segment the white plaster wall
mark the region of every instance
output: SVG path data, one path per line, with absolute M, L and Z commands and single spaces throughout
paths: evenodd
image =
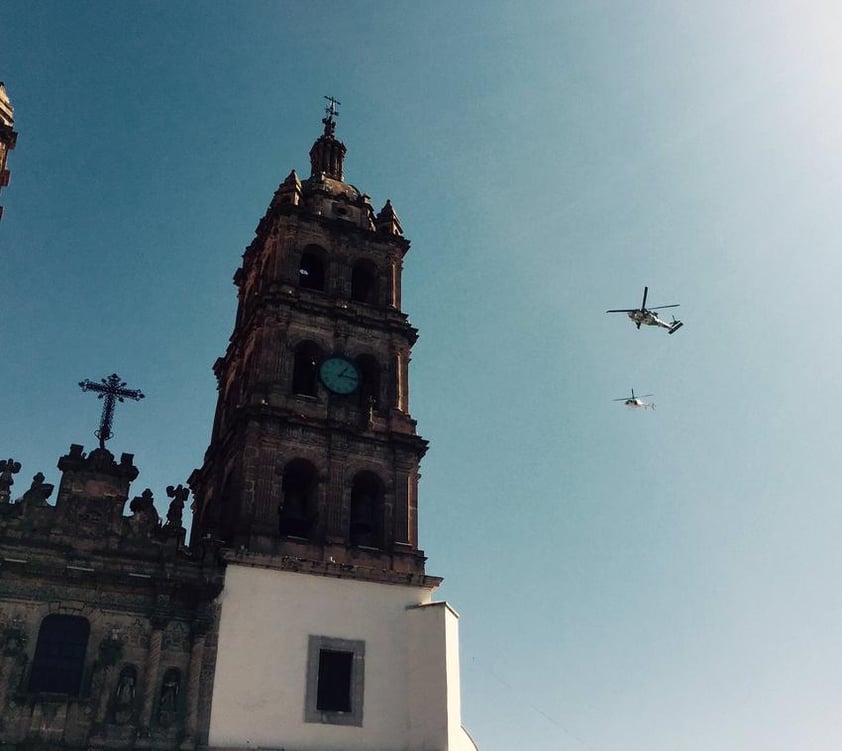
M 432 588 L 360 582 L 229 564 L 221 600 L 219 644 L 212 700 L 209 746 L 219 748 L 292 748 L 302 751 L 438 751 L 474 749 L 456 742 L 459 737 L 458 633 L 457 616 L 444 605 L 417 608 L 431 602 Z M 365 641 L 363 727 L 304 723 L 309 635 Z
M 412 698 L 410 706 L 410 748 L 414 751 L 476 751 L 476 746 L 461 724 L 461 698 L 459 652 L 458 614 L 445 602 L 434 602 L 415 607 L 408 611 L 409 625 L 409 685 Z

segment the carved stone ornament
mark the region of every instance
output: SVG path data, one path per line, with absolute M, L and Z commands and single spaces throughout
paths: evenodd
M 185 651 L 189 646 L 189 630 L 186 624 L 182 622 L 174 621 L 168 624 L 164 632 L 162 645 L 164 649 L 171 649 Z
M 116 664 L 122 656 L 123 648 L 123 642 L 116 633 L 113 633 L 101 641 L 99 647 L 99 662 L 102 667 L 110 667 Z
M 13 657 L 22 653 L 26 647 L 27 641 L 27 635 L 22 623 L 14 620 L 11 624 L 6 626 L 0 634 L 2 641 L 3 656 L 8 657 Z

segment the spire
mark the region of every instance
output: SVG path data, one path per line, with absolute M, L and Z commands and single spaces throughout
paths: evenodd
M 340 103 L 335 98 L 325 96 L 329 104 L 325 107 L 326 115 L 322 120 L 324 127 L 324 132 L 315 142 L 310 151 L 311 169 L 311 177 L 315 177 L 322 173 L 331 178 L 343 181 L 343 161 L 346 150 L 346 146 L 335 138 L 335 118 L 338 113 L 337 107 Z
M 376 216 L 375 225 L 378 231 L 393 235 L 403 236 L 403 232 L 400 221 L 389 199 L 387 199 L 386 203 L 380 213 Z

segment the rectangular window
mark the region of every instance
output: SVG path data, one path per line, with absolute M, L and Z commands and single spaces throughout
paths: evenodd
M 309 636 L 307 685 L 305 707 L 305 722 L 357 726 L 363 726 L 363 690 L 365 642 L 321 636 Z

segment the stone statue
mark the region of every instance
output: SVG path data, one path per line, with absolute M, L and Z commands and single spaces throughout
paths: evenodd
M 8 503 L 10 499 L 10 489 L 14 482 L 12 475 L 18 473 L 21 468 L 21 464 L 10 458 L 9 459 L 0 461 L 0 503 Z
M 38 472 L 33 478 L 30 488 L 24 494 L 20 500 L 24 503 L 36 506 L 43 506 L 47 505 L 47 500 L 52 493 L 54 488 L 52 484 L 45 483 L 43 473 Z
M 125 724 L 131 721 L 133 715 L 135 694 L 136 690 L 136 670 L 132 667 L 126 667 L 121 672 L 114 695 L 113 708 L 113 715 L 114 721 L 118 724 Z
M 157 511 L 155 508 L 153 494 L 151 490 L 147 488 L 140 496 L 136 496 L 130 503 L 130 508 L 133 513 L 130 522 L 133 528 L 140 533 L 147 534 L 157 529 L 160 525 L 160 519 Z
M 174 711 L 176 707 L 179 690 L 179 682 L 177 676 L 170 676 L 164 684 L 162 688 L 161 703 L 161 709 L 168 711 Z
M 180 484 L 177 486 L 167 486 L 166 491 L 168 497 L 172 498 L 167 515 L 167 521 L 165 527 L 174 530 L 182 529 L 182 524 L 183 510 L 190 491 Z
M 124 673 L 121 677 L 116 692 L 117 703 L 124 706 L 131 705 L 134 699 L 135 693 L 135 676 L 131 673 Z

